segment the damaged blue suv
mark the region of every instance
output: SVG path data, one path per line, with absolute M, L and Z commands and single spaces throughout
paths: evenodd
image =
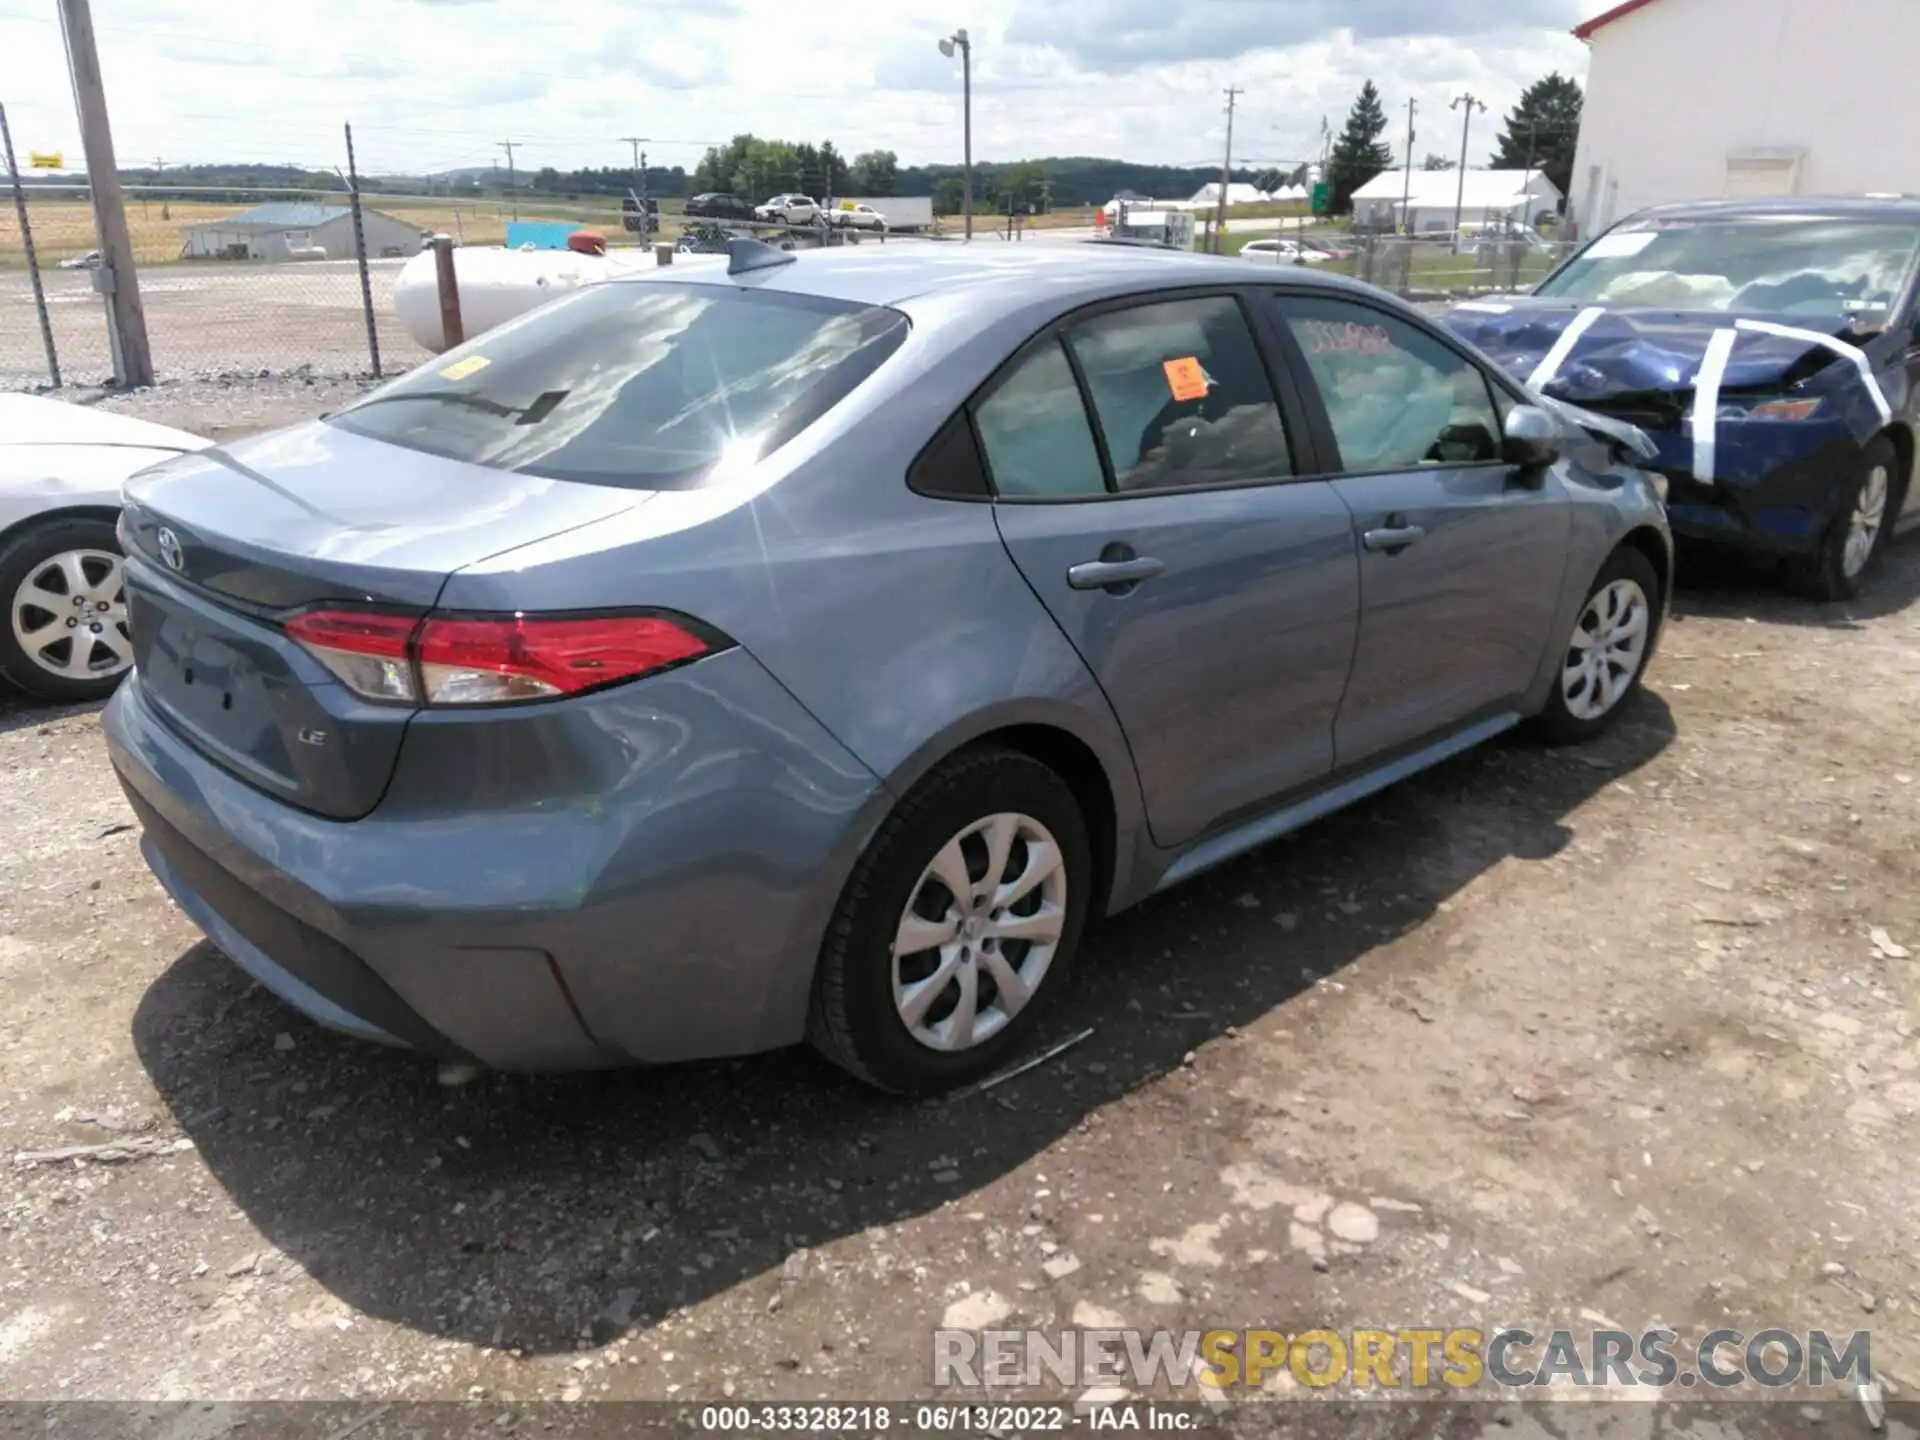
M 1447 324 L 1536 391 L 1640 426 L 1659 447 L 1653 466 L 1667 479 L 1670 524 L 1677 537 L 1777 555 L 1797 590 L 1831 601 L 1855 596 L 1890 536 L 1920 524 L 1920 493 L 1912 483 L 1920 380 L 1920 305 L 1916 299 L 1916 262 L 1920 257 L 1920 200 L 1790 198 L 1674 204 L 1642 211 L 1594 238 L 1527 295 L 1464 302 L 1447 317 Z

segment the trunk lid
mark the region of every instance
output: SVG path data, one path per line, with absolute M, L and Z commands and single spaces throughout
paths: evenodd
M 282 631 L 288 613 L 321 603 L 422 613 L 432 607 L 450 574 L 464 566 L 632 508 L 650 494 L 498 470 L 406 450 L 317 422 L 177 459 L 128 481 L 122 518 L 130 625 L 142 692 L 166 721 L 212 760 L 268 793 L 330 818 L 354 819 L 372 810 L 388 784 L 412 707 L 363 701 Z

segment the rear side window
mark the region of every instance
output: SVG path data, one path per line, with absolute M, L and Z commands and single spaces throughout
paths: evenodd
M 1426 332 L 1387 313 L 1340 299 L 1292 295 L 1275 302 L 1302 351 L 1326 410 L 1347 473 L 1363 473 L 1498 461 L 1502 428 L 1486 376 L 1470 361 Z
M 1236 300 L 1215 296 L 1151 304 L 1100 315 L 1071 328 L 1067 339 L 1087 386 L 1112 465 L 1117 492 L 1254 481 L 1289 476 L 1293 471 L 1282 419 L 1253 335 Z
M 403 447 L 507 471 L 641 489 L 685 489 L 706 483 L 720 461 L 758 458 L 800 433 L 873 373 L 902 343 L 910 326 L 898 311 L 811 296 L 722 286 L 615 282 L 582 288 L 459 347 L 330 418 L 340 428 Z
M 1028 355 L 975 409 L 975 421 L 996 492 L 1001 497 L 1055 499 L 1106 493 L 1104 474 L 1078 386 L 1060 343 L 1053 340 Z

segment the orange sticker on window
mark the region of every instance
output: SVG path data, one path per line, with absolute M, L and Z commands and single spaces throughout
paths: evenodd
M 1208 380 L 1198 358 L 1191 356 L 1163 361 L 1163 368 L 1172 397 L 1176 402 L 1203 401 L 1208 394 Z

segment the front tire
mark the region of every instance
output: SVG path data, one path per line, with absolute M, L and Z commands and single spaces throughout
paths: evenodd
M 1596 575 L 1566 643 L 1549 699 L 1531 727 L 1548 744 L 1580 743 L 1597 737 L 1614 723 L 1629 698 L 1639 688 L 1656 635 L 1660 586 L 1653 566 L 1643 554 L 1627 545 L 1614 552 Z
M 985 1077 L 1009 1060 L 1048 1004 L 1065 986 L 1085 922 L 1092 890 L 1091 847 L 1084 818 L 1070 788 L 1051 769 L 1023 754 L 997 748 L 965 752 L 936 769 L 903 799 L 877 833 L 849 880 L 823 942 L 808 1027 L 808 1040 L 829 1059 L 875 1087 L 906 1093 L 936 1093 Z
M 100 518 L 53 518 L 30 526 L 0 549 L 0 602 L 5 608 L 0 630 L 0 678 L 35 698 L 60 703 L 87 703 L 108 697 L 134 663 L 127 623 L 122 557 L 113 524 Z
M 1797 592 L 1817 601 L 1841 601 L 1857 596 L 1883 550 L 1891 521 L 1899 454 L 1889 438 L 1880 436 L 1866 446 L 1855 472 L 1845 486 L 1840 503 L 1816 552 L 1792 562 L 1787 576 Z

